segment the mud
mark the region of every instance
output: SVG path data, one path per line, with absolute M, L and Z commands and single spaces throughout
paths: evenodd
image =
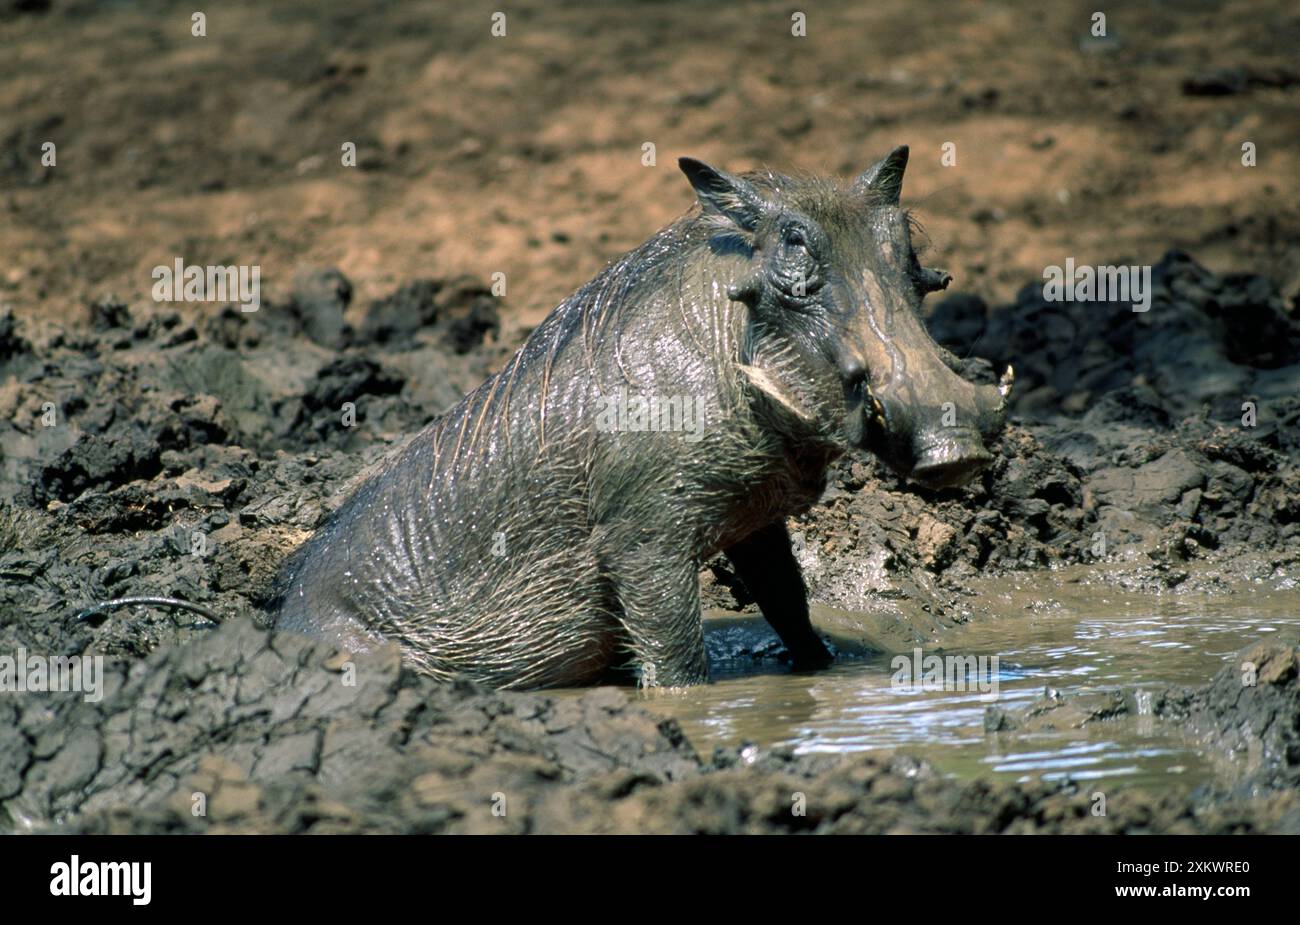
M 115 664 L 102 701 L 92 705 L 73 695 L 5 700 L 0 796 L 13 829 L 94 833 L 369 833 L 784 833 L 1300 832 L 1300 798 L 1294 788 L 1250 799 L 1229 798 L 1203 804 L 1130 790 L 1111 799 L 1105 816 L 1096 816 L 1088 789 L 1067 785 L 953 782 L 905 755 L 807 756 L 756 748 L 721 750 L 702 761 L 674 723 L 630 702 L 623 691 L 598 687 L 576 699 L 487 691 L 469 683 L 439 684 L 402 668 L 395 650 L 348 659 L 297 637 L 274 636 L 239 620 L 185 647 L 163 649 L 141 662 Z M 1189 695 L 1187 702 L 1216 699 L 1212 690 Z M 1295 688 L 1294 661 L 1287 679 Z
M 918 29 L 911 0 L 818 7 L 801 65 L 792 69 L 787 10 L 769 31 L 752 9 L 721 10 L 703 31 L 690 4 L 522 4 L 504 55 L 472 10 L 315 5 L 310 16 L 232 2 L 204 47 L 184 34 L 191 10 L 164 3 L 103 9 L 58 1 L 0 4 L 0 40 L 16 53 L 0 63 L 0 210 L 0 653 L 104 654 L 110 691 L 97 705 L 69 695 L 0 696 L 0 828 L 18 831 L 805 831 L 1298 832 L 1295 649 L 1247 650 L 1213 678 L 1187 678 L 1183 686 L 1056 700 L 990 717 L 991 737 L 1053 723 L 1100 723 L 1132 710 L 1192 729 L 1223 768 L 1219 782 L 1198 792 L 1122 790 L 1097 818 L 1087 786 L 951 779 L 907 754 L 799 755 L 755 745 L 701 756 L 655 705 L 613 688 L 572 695 L 503 694 L 420 679 L 385 655 L 356 660 L 354 688 L 335 654 L 257 627 L 272 573 L 375 463 L 484 379 L 564 295 L 688 206 L 672 157 L 691 153 L 736 170 L 759 164 L 846 173 L 904 141 L 916 151 L 908 182 L 932 248 L 925 261 L 955 274 L 953 294 L 927 301 L 931 329 L 979 381 L 1015 364 L 1012 420 L 982 481 L 958 492 L 917 489 L 869 457 L 844 460 L 821 504 L 792 525 L 822 631 L 865 648 L 904 649 L 1001 616 L 975 579 L 1085 564 L 1100 596 L 1111 586 L 1157 595 L 1248 595 L 1253 582 L 1294 589 L 1300 576 L 1300 277 L 1292 13 L 1284 4 L 1233 5 L 1215 13 L 1144 9 L 1113 16 L 1116 39 L 1092 43 L 1076 14 L 1014 1 L 995 15 L 950 9 L 945 29 Z M 261 263 L 266 284 L 260 311 L 151 301 L 148 269 L 182 256 L 191 263 Z M 1070 255 L 1082 262 L 1154 265 L 1152 308 L 1042 301 L 1040 271 Z M 198 617 L 138 608 L 79 623 L 73 616 L 96 600 L 147 593 L 202 602 L 233 622 L 215 632 Z M 754 609 L 721 559 L 702 572 L 706 605 L 735 616 Z M 779 664 L 780 643 L 714 633 L 714 663 Z M 339 125 L 356 131 L 358 169 L 335 170 Z M 1237 167 L 1242 135 L 1267 154 L 1255 171 Z M 956 138 L 959 166 L 940 169 L 933 152 Z M 43 141 L 59 143 L 59 168 L 38 167 Z M 645 140 L 660 144 L 660 170 L 640 165 Z M 494 272 L 509 271 L 505 298 L 488 289 Z M 1255 687 L 1241 684 L 1243 660 L 1260 666 Z M 1044 42 L 1024 42 L 1025 22 L 1040 23 Z M 1242 426 L 1244 402 L 1255 403 L 1257 426 Z

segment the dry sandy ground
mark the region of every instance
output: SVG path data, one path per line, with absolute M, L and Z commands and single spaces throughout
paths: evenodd
M 603 265 L 685 209 L 693 198 L 674 161 L 687 153 L 735 170 L 757 166 L 853 173 L 899 142 L 914 150 L 906 194 L 929 233 L 934 264 L 950 269 L 958 287 L 998 302 L 1070 255 L 1080 263 L 1155 262 L 1168 247 L 1182 247 L 1214 271 L 1268 272 L 1290 297 L 1300 290 L 1300 121 L 1296 115 L 1294 50 L 1300 42 L 1300 11 L 1287 2 L 1192 2 L 1113 9 L 1104 40 L 1089 36 L 1092 7 L 1074 2 L 922 5 L 909 0 L 805 4 L 807 36 L 792 37 L 790 4 L 755 2 L 712 6 L 683 2 L 510 4 L 504 37 L 491 36 L 491 3 L 212 3 L 205 38 L 190 36 L 190 7 L 162 2 L 102 5 L 54 0 L 46 13 L 16 13 L 8 0 L 0 5 L 0 255 L 0 300 L 22 317 L 78 317 L 87 301 L 113 291 L 128 301 L 148 297 L 151 268 L 169 262 L 258 264 L 273 298 L 301 263 L 337 265 L 355 283 L 359 306 L 413 277 L 508 274 L 507 330 L 532 324 Z M 358 145 L 359 167 L 341 166 L 340 145 Z M 57 144 L 57 168 L 39 166 L 44 141 Z M 1244 141 L 1256 144 L 1258 167 L 1240 164 Z M 941 145 L 955 144 L 956 165 L 941 166 Z M 656 166 L 641 163 L 646 143 L 656 145 Z

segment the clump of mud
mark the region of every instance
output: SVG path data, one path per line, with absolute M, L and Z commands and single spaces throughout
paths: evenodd
M 339 271 L 306 268 L 295 275 L 287 305 L 264 304 L 256 314 L 229 308 L 191 324 L 174 311 L 129 306 L 110 296 L 88 307 L 85 327 L 36 326 L 24 336 L 10 316 L 0 323 L 0 473 L 0 646 L 30 646 L 43 651 L 142 655 L 162 643 L 184 640 L 191 632 L 158 613 L 113 619 L 96 628 L 69 619 L 88 602 L 133 594 L 165 594 L 213 606 L 223 614 L 251 613 L 264 601 L 266 584 L 282 556 L 307 537 L 345 497 L 350 480 L 452 404 L 487 375 L 498 353 L 492 339 L 500 325 L 488 289 L 468 279 L 416 281 L 369 305 L 355 331 L 344 319 L 352 288 Z
M 1181 723 L 1221 760 L 1233 766 L 1223 773 L 1232 782 L 1231 793 L 1251 795 L 1271 790 L 1300 792 L 1300 647 L 1294 639 L 1269 639 L 1252 645 L 1231 661 L 1208 686 L 1182 695 L 1166 695 L 1159 711 L 1160 717 Z

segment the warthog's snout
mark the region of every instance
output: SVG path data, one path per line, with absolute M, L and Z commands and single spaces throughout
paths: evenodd
M 985 448 L 979 434 L 972 430 L 966 430 L 940 435 L 921 445 L 910 473 L 911 478 L 930 488 L 939 488 L 960 486 L 970 481 L 991 462 L 992 456 Z
M 872 419 L 867 429 L 869 446 L 900 472 L 929 488 L 957 487 L 969 483 L 994 460 L 986 445 L 1003 427 L 1007 399 L 1015 376 L 1009 366 L 998 387 L 972 385 L 945 367 L 932 366 L 928 394 L 949 396 L 949 402 L 921 401 L 911 383 L 873 389 L 863 384 L 867 399 L 863 406 Z

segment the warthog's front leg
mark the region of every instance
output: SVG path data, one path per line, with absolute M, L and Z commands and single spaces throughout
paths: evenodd
M 642 545 L 610 563 L 625 630 L 631 638 L 641 687 L 674 687 L 703 683 L 708 680 L 708 664 L 704 646 L 697 564 L 683 556 L 678 544 Z
M 726 555 L 757 602 L 765 618 L 785 644 L 798 667 L 821 667 L 832 662 L 832 656 L 811 625 L 805 585 L 799 565 L 792 552 L 790 536 L 783 520 L 779 519 L 725 550 Z

